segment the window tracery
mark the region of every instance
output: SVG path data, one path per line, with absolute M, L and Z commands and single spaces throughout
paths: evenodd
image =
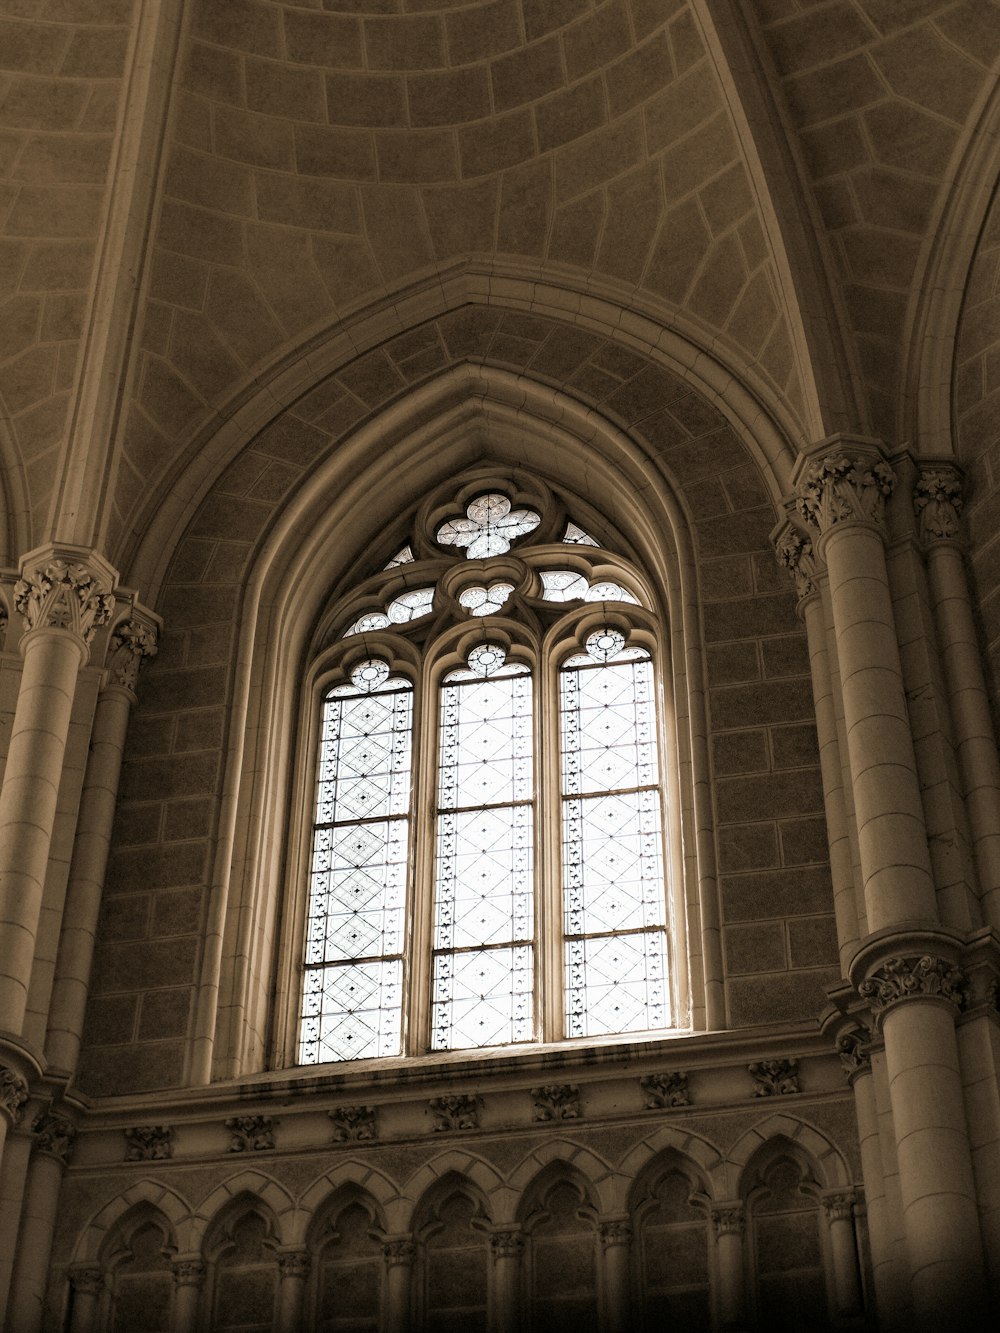
M 478 475 L 429 497 L 418 511 L 410 539 L 393 560 L 333 606 L 320 630 L 318 753 L 297 1060 L 313 1063 L 654 1031 L 682 1026 L 684 1012 L 668 883 L 659 681 L 665 639 L 645 577 L 629 560 L 599 545 L 534 477 Z

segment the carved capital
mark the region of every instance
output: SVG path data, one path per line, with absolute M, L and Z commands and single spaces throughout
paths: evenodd
M 785 526 L 774 539 L 776 558 L 779 565 L 788 570 L 794 581 L 797 595 L 802 601 L 817 591 L 816 575 L 817 571 L 817 562 L 812 542 L 810 538 L 791 526 Z
M 644 1109 L 649 1110 L 664 1109 L 691 1105 L 687 1084 L 689 1079 L 685 1071 L 648 1074 L 640 1078 L 640 1086 L 644 1094 Z
M 5 1065 L 0 1065 L 0 1111 L 5 1113 L 15 1128 L 19 1123 L 23 1106 L 28 1099 L 28 1084 L 15 1070 Z
M 274 1148 L 274 1121 L 272 1117 L 260 1115 L 254 1116 L 232 1117 L 225 1121 L 225 1126 L 232 1133 L 228 1152 L 262 1151 Z
M 942 464 L 923 468 L 913 490 L 913 503 L 918 523 L 920 540 L 926 544 L 941 540 L 955 540 L 959 533 L 959 521 L 964 505 L 962 484 L 957 470 Z
M 895 485 L 895 476 L 888 464 L 872 457 L 854 456 L 843 451 L 836 450 L 807 464 L 796 487 L 798 510 L 804 519 L 823 536 L 835 526 L 847 522 L 858 522 L 883 527 L 885 501 L 892 495 Z
M 157 627 L 153 622 L 134 616 L 115 625 L 108 651 L 108 678 L 111 682 L 135 692 L 140 668 L 144 660 L 155 655 L 157 651 Z
M 880 1017 L 889 1008 L 905 1000 L 932 998 L 943 1000 L 957 1008 L 961 1007 L 964 976 L 953 964 L 942 958 L 924 955 L 916 957 L 895 957 L 887 960 L 859 985 L 859 993 L 871 1006 L 873 1013 Z
M 70 1279 L 74 1292 L 79 1296 L 86 1296 L 96 1299 L 99 1295 L 104 1285 L 103 1277 L 100 1269 L 96 1267 L 81 1267 L 70 1271 Z
M 167 1126 L 136 1126 L 123 1129 L 126 1145 L 125 1160 L 129 1162 L 165 1160 L 172 1156 L 172 1142 L 173 1130 Z
M 871 1072 L 870 1034 L 858 1029 L 840 1036 L 837 1042 L 837 1049 L 846 1078 L 851 1085 L 859 1075 Z
M 725 1235 L 741 1235 L 745 1228 L 745 1211 L 742 1203 L 712 1208 L 710 1213 L 713 1229 L 717 1237 Z
M 413 1265 L 415 1257 L 415 1246 L 409 1237 L 399 1237 L 385 1242 L 383 1246 L 383 1254 L 387 1267 L 392 1267 L 398 1265 Z
M 602 1246 L 607 1249 L 617 1246 L 626 1246 L 630 1243 L 632 1235 L 632 1228 L 628 1219 L 611 1219 L 600 1223 L 599 1228 L 599 1233 Z
M 97 628 L 108 621 L 114 608 L 113 577 L 109 569 L 50 550 L 37 559 L 26 562 L 21 577 L 14 587 L 14 603 L 28 631 L 43 628 L 57 628 L 69 631 L 86 643 L 90 642 Z
M 829 1222 L 852 1220 L 856 1201 L 856 1193 L 852 1190 L 834 1192 L 823 1196 L 822 1205 L 827 1218 Z
M 753 1081 L 752 1096 L 757 1097 L 794 1094 L 800 1091 L 797 1068 L 797 1059 L 776 1059 L 749 1064 L 747 1068 Z
M 524 1240 L 520 1232 L 515 1230 L 502 1230 L 491 1233 L 490 1242 L 491 1248 L 495 1260 L 519 1258 L 524 1249 Z
M 474 1095 L 453 1095 L 432 1099 L 428 1104 L 434 1116 L 433 1128 L 435 1132 L 444 1132 L 475 1129 L 479 1128 L 479 1109 L 482 1104 L 482 1099 Z
M 206 1276 L 206 1265 L 200 1260 L 195 1258 L 176 1260 L 171 1266 L 175 1287 L 200 1287 L 203 1283 Z
M 577 1085 L 548 1085 L 531 1089 L 531 1095 L 534 1100 L 533 1121 L 542 1122 L 563 1119 L 575 1119 L 581 1116 L 579 1089 Z
M 337 1142 L 360 1141 L 368 1141 L 377 1139 L 377 1118 L 375 1108 L 365 1106 L 336 1107 L 328 1113 L 333 1126 L 333 1140 Z
M 68 1162 L 77 1132 L 75 1125 L 66 1117 L 50 1112 L 44 1112 L 37 1116 L 32 1125 L 32 1132 L 36 1151 L 52 1156 L 64 1164 Z
M 308 1277 L 311 1265 L 311 1254 L 305 1250 L 297 1250 L 278 1254 L 278 1264 L 281 1277 L 304 1280 Z

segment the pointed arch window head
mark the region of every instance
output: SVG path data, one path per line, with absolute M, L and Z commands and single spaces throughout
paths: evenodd
M 326 684 L 319 694 L 308 901 L 301 915 L 305 942 L 296 1054 L 301 1064 L 366 1059 L 661 1031 L 684 1026 L 686 1012 L 675 922 L 683 921 L 668 876 L 663 720 L 658 713 L 658 661 L 667 635 L 648 602 L 643 572 L 590 540 L 537 484 L 520 477 L 511 494 L 539 496 L 537 507 L 515 502 L 496 487 L 473 493 L 466 519 L 441 521 L 449 502 L 426 501 L 416 527 L 405 588 L 395 560 L 330 611 L 330 627 L 349 621 L 322 651 Z M 575 551 L 553 567 L 551 543 L 576 530 Z

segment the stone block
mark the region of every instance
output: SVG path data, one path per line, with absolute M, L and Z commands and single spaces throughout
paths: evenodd
M 712 686 L 749 681 L 760 677 L 760 666 L 756 641 L 747 640 L 734 643 L 712 645 L 707 648 L 706 663 L 709 682 Z
M 589 196 L 557 209 L 554 218 L 548 249 L 549 256 L 588 270 L 593 267 L 596 257 L 596 249 L 603 223 L 605 209 L 604 192 L 596 191 Z
M 184 148 L 175 148 L 166 174 L 165 191 L 170 196 L 214 211 L 246 217 L 251 215 L 253 207 L 252 174 L 247 166 L 221 160 L 217 157 L 191 151 Z
M 413 127 L 457 125 L 462 122 L 476 120 L 489 115 L 491 110 L 487 70 L 481 66 L 461 69 L 408 76 L 406 83 L 410 122 Z
M 839 968 L 828 968 L 731 979 L 726 985 L 730 1024 L 735 1027 L 818 1018 L 828 1003 L 825 988 L 839 980 Z
M 214 810 L 214 803 L 212 799 L 198 798 L 197 799 L 172 801 L 164 807 L 163 834 L 163 842 L 183 841 L 205 837 L 209 834 Z
M 609 0 L 591 14 L 581 19 L 566 30 L 562 39 L 567 71 L 570 80 L 576 80 L 596 69 L 603 69 L 609 61 L 625 53 L 632 44 L 624 0 Z
M 752 973 L 783 972 L 787 966 L 784 927 L 779 920 L 758 925 L 736 926 L 727 926 L 723 932 L 726 972 L 728 976 Z
M 242 59 L 236 52 L 193 40 L 188 43 L 186 57 L 182 66 L 181 81 L 184 87 L 204 98 L 236 105 L 242 104 L 244 97 Z
M 745 596 L 753 592 L 753 566 L 747 556 L 731 556 L 702 561 L 699 569 L 702 601 L 742 601 Z M 754 637 L 750 634 L 744 637 Z
M 668 43 L 664 31 L 658 31 L 648 40 L 608 68 L 605 75 L 610 115 L 615 118 L 659 93 L 674 78 Z
M 713 735 L 712 740 L 713 767 L 718 776 L 765 771 L 769 769 L 769 759 L 766 736 L 764 730 L 747 730 Z M 752 813 L 745 816 L 752 819 Z
M 495 109 L 502 112 L 539 99 L 561 87 L 565 81 L 559 38 L 553 36 L 523 47 L 492 62 L 490 70 Z
M 713 689 L 710 696 L 713 727 L 724 730 L 743 726 L 782 722 L 793 719 L 813 716 L 811 687 L 808 680 L 783 680 Z M 795 735 L 782 738 L 782 757 L 786 759 L 799 753 L 808 743 L 808 738 L 803 736 L 800 728 L 794 728 Z
M 163 808 L 159 802 L 146 804 L 119 804 L 115 817 L 113 836 L 113 846 L 118 847 L 156 843 L 159 839 Z
M 83 81 L 55 80 L 17 75 L 9 78 L 0 93 L 0 128 L 21 128 L 47 130 L 93 129 L 98 127 L 81 123 L 80 117 L 88 98 L 89 88 Z
M 435 253 L 439 258 L 488 251 L 492 248 L 497 212 L 498 182 L 494 177 L 451 187 L 428 189 L 424 195 L 424 208 Z
M 774 868 L 778 867 L 778 846 L 774 823 L 768 823 L 722 825 L 718 828 L 717 838 L 720 872 L 725 873 Z
M 439 17 L 431 15 L 408 15 L 400 16 L 368 18 L 364 20 L 364 38 L 368 67 L 373 70 L 427 70 L 445 65 L 444 44 L 444 29 Z M 466 63 L 454 58 L 452 63 Z
M 118 79 L 124 71 L 129 32 L 127 27 L 103 27 L 94 29 L 85 29 L 74 32 L 59 71 L 63 77 L 98 79 Z
M 226 217 L 179 201 L 166 200 L 162 208 L 158 233 L 158 243 L 165 248 L 216 264 L 239 266 L 243 261 L 243 248 L 240 224 L 235 218 Z
M 146 941 L 141 944 L 99 944 L 95 954 L 92 984 L 95 995 L 123 991 L 127 992 L 192 983 L 194 978 L 199 942 L 195 935 L 160 941 Z
M 808 675 L 810 668 L 807 639 L 804 633 L 761 639 L 761 649 L 765 676 L 771 677 Z
M 454 179 L 459 174 L 454 134 L 447 130 L 388 130 L 375 133 L 375 145 L 380 181 L 392 183 L 434 182 Z
M 181 714 L 177 720 L 173 751 L 179 753 L 198 750 L 215 749 L 222 744 L 224 716 L 222 709 L 212 709 L 190 712 Z
M 279 59 L 283 53 L 281 22 L 281 10 L 263 0 L 229 0 L 222 6 L 215 0 L 197 0 L 191 20 L 191 30 L 194 35 L 214 44 Z
M 885 95 L 884 86 L 865 54 L 856 54 L 808 74 L 786 80 L 785 88 L 789 103 L 798 123 L 807 126 L 836 118 L 880 101 Z
M 312 127 L 295 127 L 283 121 L 234 108 L 216 106 L 213 111 L 214 143 L 217 154 L 256 166 L 275 169 L 291 170 L 295 160 L 295 149 L 293 145 L 293 128 L 318 134 L 323 132 Z M 300 164 L 300 170 L 307 170 Z
M 681 203 L 666 211 L 646 274 L 646 286 L 680 305 L 711 242 L 711 235 L 698 202 L 692 199 Z M 674 192 L 671 185 L 668 189 L 668 198 L 673 197 Z
M 367 128 L 402 126 L 407 125 L 407 115 L 404 80 L 396 75 L 378 75 L 328 74 L 326 78 L 326 95 L 329 122 L 335 125 L 352 125 Z
M 97 930 L 98 938 L 106 942 L 118 942 L 145 939 L 148 934 L 150 915 L 151 897 L 149 893 L 127 893 L 114 896 L 117 887 L 109 880 L 101 907 Z
M 770 549 L 769 533 L 773 528 L 776 516 L 772 507 L 759 509 L 744 511 L 729 515 L 723 523 L 716 520 L 699 522 L 696 526 L 699 553 L 706 558 Z M 673 451 L 670 460 L 681 476 L 704 473 L 713 455 L 723 454 L 719 459 L 720 471 L 734 457 L 733 443 L 727 433 L 723 432 L 713 441 L 701 441 L 697 444 Z M 728 445 L 728 457 L 723 452 Z
M 208 842 L 191 841 L 183 843 L 127 850 L 118 848 L 111 854 L 106 880 L 108 893 L 133 895 L 151 890 L 202 884 L 207 877 L 210 846 Z
M 488 0 L 478 5 L 465 7 L 446 16 L 448 58 L 451 65 L 462 65 L 490 58 L 520 45 L 521 39 L 520 23 L 521 11 L 527 7 L 518 4 L 516 0 Z M 531 22 L 526 12 L 524 18 L 528 42 L 532 40 Z M 533 1 L 531 9 L 537 8 Z
M 291 177 L 286 174 L 258 171 L 255 175 L 258 215 L 263 220 L 291 226 L 352 233 L 360 231 L 361 225 L 355 192 L 347 184 L 323 179 Z
M 134 1037 L 139 997 L 134 995 L 101 996 L 91 996 L 87 1005 L 83 1036 L 85 1044 L 89 1047 L 130 1042 Z
M 345 14 L 327 13 L 305 13 L 300 10 L 284 9 L 283 16 L 286 51 L 293 62 L 321 65 L 329 69 L 360 68 L 363 62 L 361 26 L 357 18 Z
M 783 821 L 778 825 L 782 854 L 782 864 L 786 866 L 814 863 L 825 863 L 829 856 L 829 849 L 825 816 L 819 816 L 799 820 Z
M 501 115 L 481 124 L 462 127 L 457 131 L 462 175 L 468 177 L 504 170 L 534 156 L 535 142 L 531 112 L 526 108 Z
M 62 185 L 23 185 L 19 190 L 14 204 L 7 217 L 6 230 L 10 236 L 38 236 L 65 238 L 91 237 L 96 234 L 100 212 L 102 193 L 100 188 L 90 185 L 78 185 L 70 189 Z
M 410 273 L 431 262 L 433 254 L 423 217 L 419 193 L 413 188 L 390 185 L 368 185 L 361 190 L 365 229 L 372 253 L 383 278 L 390 282 Z
M 791 966 L 796 968 L 818 966 L 835 966 L 838 961 L 837 935 L 835 917 L 831 914 L 817 917 L 788 921 L 787 926 Z
M 637 113 L 600 130 L 584 140 L 568 144 L 556 152 L 555 167 L 556 197 L 561 202 L 566 201 L 614 178 L 640 162 L 644 155 L 642 123 Z
M 717 815 L 721 823 L 750 821 L 765 818 L 783 818 L 814 814 L 821 810 L 823 798 L 821 778 L 818 769 L 810 769 L 775 773 L 762 773 L 749 776 L 719 778 L 716 788 Z
M 795 598 L 788 593 L 773 596 L 729 599 L 704 608 L 705 638 L 707 643 L 777 634 L 797 629 L 799 623 L 795 616 Z
M 95 1096 L 111 1096 L 180 1086 L 183 1070 L 186 1042 L 174 1040 L 151 1043 L 140 1046 L 111 1046 L 95 1047 L 85 1050 L 81 1061 L 80 1082 L 84 1090 Z
M 603 272 L 628 281 L 638 281 L 644 270 L 648 253 L 657 230 L 661 201 L 660 175 L 655 162 L 634 170 L 607 186 L 607 212 L 604 233 L 598 257 L 598 266 Z
M 725 876 L 721 879 L 723 916 L 727 923 L 763 920 L 831 912 L 833 907 L 832 890 L 828 866 L 801 869 L 775 869 Z
M 501 194 L 496 225 L 496 248 L 500 251 L 510 251 L 523 255 L 543 256 L 552 212 L 552 187 L 548 161 L 542 160 L 527 162 L 504 173 L 502 177 Z
M 205 796 L 215 793 L 222 756 L 216 753 L 205 752 L 200 754 L 139 761 L 126 761 L 123 770 L 121 789 L 121 799 L 138 801 L 168 799 L 174 796 Z
M 176 989 L 151 991 L 142 995 L 137 1037 L 139 1041 L 145 1041 L 185 1036 L 187 1030 L 193 993 L 190 987 Z
M 815 766 L 818 762 L 818 741 L 815 725 L 811 723 L 800 725 L 771 727 L 770 735 L 775 769 L 808 767 Z M 796 716 L 791 711 L 788 716 Z

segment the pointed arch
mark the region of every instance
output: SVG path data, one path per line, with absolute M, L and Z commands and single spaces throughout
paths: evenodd
M 373 1165 L 355 1157 L 341 1162 L 313 1180 L 299 1196 L 296 1210 L 289 1223 L 287 1244 L 294 1246 L 304 1244 L 307 1232 L 311 1230 L 314 1218 L 327 1208 L 328 1201 L 351 1188 L 370 1197 L 383 1220 L 387 1231 L 404 1230 L 394 1219 L 402 1201 L 400 1190 L 390 1177 Z
M 446 1179 L 467 1180 L 481 1195 L 494 1225 L 510 1219 L 515 1195 L 493 1165 L 479 1155 L 459 1149 L 451 1149 L 433 1157 L 416 1170 L 406 1181 L 403 1192 L 410 1205 L 410 1216 L 400 1230 L 408 1229 L 423 1200 Z
M 244 1208 L 248 1211 L 255 1208 L 267 1217 L 273 1226 L 275 1243 L 279 1245 L 288 1245 L 287 1232 L 293 1229 L 296 1210 L 292 1197 L 279 1182 L 257 1170 L 244 1170 L 216 1187 L 198 1208 L 195 1249 L 201 1249 L 211 1235 L 220 1219 Z
M 604 1159 L 587 1147 L 562 1138 L 551 1138 L 531 1150 L 509 1175 L 509 1183 L 522 1202 L 544 1171 L 566 1170 L 586 1184 L 592 1194 L 599 1212 L 603 1214 L 611 1214 L 623 1211 L 629 1182 L 622 1172 L 617 1171 Z
M 622 1174 L 632 1179 L 637 1179 L 650 1163 L 655 1163 L 662 1155 L 672 1152 L 681 1160 L 690 1162 L 695 1170 L 704 1178 L 710 1197 L 717 1199 L 726 1197 L 722 1192 L 726 1186 L 726 1162 L 720 1150 L 699 1134 L 671 1125 L 660 1125 L 642 1140 L 631 1148 L 617 1167 Z
M 803 1119 L 786 1114 L 778 1113 L 752 1127 L 743 1134 L 727 1155 L 729 1197 L 740 1198 L 748 1167 L 770 1143 L 786 1141 L 798 1153 L 803 1154 L 812 1166 L 818 1183 L 823 1189 L 845 1188 L 851 1184 L 852 1177 L 843 1154 L 823 1131 Z
M 190 1207 L 180 1194 L 166 1184 L 150 1179 L 143 1179 L 128 1187 L 103 1205 L 80 1232 L 70 1262 L 80 1266 L 96 1264 L 107 1238 L 130 1212 L 145 1206 L 162 1216 L 167 1227 L 175 1238 L 179 1252 L 183 1253 L 198 1247 L 193 1242 L 194 1216 Z

